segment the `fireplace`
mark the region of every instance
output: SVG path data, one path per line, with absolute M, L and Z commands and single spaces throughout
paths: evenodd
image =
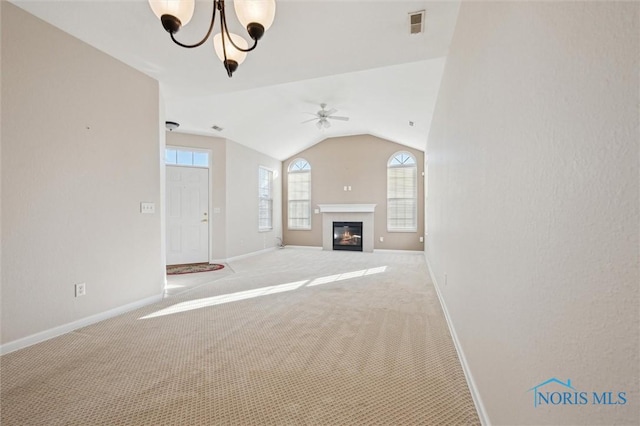
M 361 236 L 360 240 L 361 244 L 361 251 L 370 253 L 374 251 L 374 215 L 376 204 L 318 204 L 319 209 L 322 214 L 322 244 L 323 250 L 335 250 L 334 239 L 335 230 L 333 226 L 334 222 L 355 222 L 361 226 L 361 232 L 356 234 Z M 343 248 L 339 246 L 338 250 Z
M 362 240 L 362 234 L 363 222 L 333 222 L 333 250 L 363 251 Z

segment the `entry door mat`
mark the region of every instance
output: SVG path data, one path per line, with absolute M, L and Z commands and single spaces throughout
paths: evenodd
M 213 271 L 222 269 L 225 266 L 221 264 L 201 263 L 196 263 L 194 264 L 170 265 L 166 266 L 167 275 L 175 275 L 184 274 Z

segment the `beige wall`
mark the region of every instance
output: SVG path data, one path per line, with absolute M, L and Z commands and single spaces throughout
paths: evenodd
M 2 167 L 2 136 L 3 132 L 1 131 L 2 127 L 2 104 L 1 100 L 2 92 L 2 59 L 2 41 L 3 39 L 2 34 L 3 32 L 0 26 L 0 322 L 2 319 L 1 314 L 2 304 L 2 288 L 1 288 L 3 272 L 2 263 L 3 232 L 2 231 L 3 224 L 2 217 L 2 182 L 3 178 Z M 0 23 L 1 25 L 3 13 L 2 14 L 3 8 L 0 3 Z M 1 330 L 1 322 L 0 325 L 0 345 L 2 341 Z
M 161 214 L 140 215 L 140 202 L 154 202 L 160 208 L 159 115 L 159 92 L 157 82 L 2 0 L 2 78 L 1 107 L 2 161 L 1 165 L 2 203 L 1 342 L 5 344 L 137 302 L 162 296 L 164 273 L 161 249 Z M 86 282 L 87 296 L 74 298 L 74 283 Z
M 463 2 L 444 74 L 427 147 L 429 175 L 427 256 L 430 268 L 446 306 L 489 421 L 494 425 L 637 424 L 640 418 L 639 281 L 639 110 L 639 3 L 628 2 Z M 552 377 L 571 382 L 576 391 L 587 392 L 589 405 L 545 405 L 534 408 L 532 387 Z M 626 405 L 593 405 L 592 392 L 613 392 L 618 403 L 618 392 L 626 392 Z M 541 390 L 564 392 L 568 389 L 552 385 Z
M 282 220 L 281 205 L 282 195 L 281 162 L 263 154 L 232 141 L 227 141 L 227 164 L 226 169 L 227 191 L 226 197 L 227 219 L 227 257 L 230 258 L 276 247 L 278 243 L 278 238 L 282 238 Z M 261 165 L 274 171 L 273 192 L 273 229 L 268 231 L 258 231 L 258 170 Z
M 212 154 L 210 214 L 212 224 L 210 235 L 211 259 L 215 261 L 223 261 L 230 258 L 276 247 L 278 238 L 282 236 L 281 226 L 282 222 L 281 209 L 281 162 L 237 143 L 222 138 L 167 132 L 167 145 L 209 149 Z M 273 230 L 258 232 L 258 169 L 260 165 L 275 171 L 273 184 L 274 194 Z
M 421 151 L 369 135 L 352 136 L 327 139 L 288 159 L 283 162 L 283 195 L 282 200 L 284 243 L 290 245 L 313 246 L 322 247 L 322 215 L 313 212 L 319 204 L 350 203 L 370 203 L 377 204 L 375 211 L 375 249 L 423 250 L 423 243 L 419 243 L 419 237 L 424 235 L 423 225 L 424 223 L 423 180 L 421 176 L 424 164 L 424 156 Z M 408 151 L 416 157 L 418 168 L 418 231 L 410 233 L 387 232 L 386 219 L 387 162 L 392 155 L 399 151 Z M 312 230 L 287 230 L 287 171 L 290 163 L 298 158 L 305 158 L 311 164 L 312 196 Z M 343 191 L 344 186 L 351 186 L 352 191 Z M 380 237 L 384 237 L 384 242 L 380 242 Z

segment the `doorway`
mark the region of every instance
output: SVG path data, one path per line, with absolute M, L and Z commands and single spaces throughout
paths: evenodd
M 208 153 L 201 153 L 179 148 L 167 148 L 166 159 L 166 232 L 167 243 L 166 263 L 170 265 L 209 262 L 209 231 L 210 227 L 209 208 L 209 182 Z M 205 154 L 207 158 L 203 165 L 194 164 L 194 154 Z

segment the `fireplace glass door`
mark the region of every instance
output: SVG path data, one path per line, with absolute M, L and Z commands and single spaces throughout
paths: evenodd
M 362 222 L 333 222 L 333 250 L 339 250 L 362 251 Z

